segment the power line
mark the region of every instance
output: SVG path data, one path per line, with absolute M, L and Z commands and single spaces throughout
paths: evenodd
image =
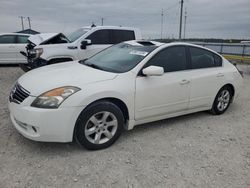
M 163 17 L 164 15 L 163 10 L 162 8 L 161 19 L 161 38 L 162 40 L 163 30 Z
M 184 0 L 181 0 L 181 4 L 180 17 L 180 21 L 179 34 L 179 41 L 181 39 L 182 27 L 182 18 L 183 10 L 183 6 Z
M 21 20 L 22 30 L 24 30 L 24 26 L 23 19 L 26 17 L 22 16 L 20 16 L 18 17 L 22 19 Z
M 103 27 L 104 23 L 104 18 L 102 16 L 101 20 L 101 24 Z
M 184 24 L 184 40 L 186 36 L 186 25 L 187 15 L 187 11 L 185 7 L 185 15 L 184 19 L 185 17 Z
M 31 22 L 30 17 L 27 17 L 29 26 L 29 29 L 31 29 Z

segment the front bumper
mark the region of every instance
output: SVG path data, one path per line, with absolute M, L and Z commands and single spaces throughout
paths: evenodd
M 48 64 L 48 61 L 44 59 L 40 58 L 33 59 L 28 57 L 27 59 L 28 65 L 31 69 L 34 69 L 39 67 L 44 66 Z
M 42 109 L 29 106 L 23 106 L 9 101 L 9 108 L 11 120 L 14 126 L 18 131 L 20 133 L 25 137 L 29 139 L 37 141 L 50 142 L 71 142 L 73 139 L 73 133 L 75 124 L 77 119 L 79 115 L 83 109 L 83 107 L 71 107 L 63 108 L 63 107 L 56 109 Z

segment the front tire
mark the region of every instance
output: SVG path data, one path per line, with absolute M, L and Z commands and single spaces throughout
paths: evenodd
M 27 72 L 31 70 L 31 67 L 27 64 L 19 64 L 19 67 L 25 72 Z
M 124 126 L 124 117 L 122 112 L 120 108 L 114 104 L 108 101 L 100 101 L 91 105 L 82 111 L 77 120 L 74 133 L 74 137 L 78 144 L 79 144 L 87 149 L 92 150 L 97 150 L 106 148 L 112 145 L 120 136 Z
M 217 94 L 215 99 L 211 110 L 212 114 L 218 115 L 222 114 L 227 110 L 231 103 L 233 97 L 233 93 L 231 88 L 227 86 L 225 86 L 219 90 L 218 94 Z

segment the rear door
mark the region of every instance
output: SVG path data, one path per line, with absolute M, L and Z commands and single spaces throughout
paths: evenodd
M 214 53 L 210 51 L 201 48 L 193 47 L 189 47 L 189 52 L 192 70 L 190 71 L 191 75 L 191 87 L 190 98 L 189 109 L 201 108 L 206 107 L 210 107 L 212 104 L 216 95 L 223 83 L 224 77 L 221 57 Z
M 16 36 L 14 35 L 1 35 L 0 38 L 0 62 L 3 63 L 16 63 L 16 47 L 15 49 L 16 41 Z
M 27 61 L 26 57 L 20 54 L 20 51 L 22 51 L 26 52 L 26 48 L 25 48 L 28 42 L 28 40 L 29 36 L 25 35 L 17 35 L 16 51 L 16 57 L 17 63 L 23 63 L 27 62 Z

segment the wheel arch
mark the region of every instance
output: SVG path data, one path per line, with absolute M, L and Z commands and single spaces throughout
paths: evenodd
M 226 84 L 222 87 L 220 88 L 229 87 L 231 89 L 232 93 L 232 97 L 234 97 L 235 93 L 235 87 L 232 85 L 234 84 L 228 83 Z
M 124 116 L 125 121 L 127 122 L 129 120 L 129 116 L 130 117 L 128 108 L 124 101 L 123 101 L 120 99 L 113 97 L 106 97 L 104 98 L 98 99 L 92 102 L 86 106 L 86 108 L 91 105 L 98 102 L 103 101 L 108 101 L 115 104 L 116 105 L 120 108 Z
M 125 123 L 124 124 L 124 128 L 127 129 L 127 125 L 129 120 L 129 113 L 127 105 L 126 106 L 125 102 L 118 98 L 110 97 L 103 97 L 105 98 L 101 98 L 93 101 L 88 104 L 81 112 L 78 116 L 78 117 L 75 123 L 73 131 L 72 140 L 76 141 L 75 136 L 76 127 L 78 119 L 82 112 L 88 107 L 94 104 L 95 103 L 97 103 L 103 101 L 107 101 L 113 103 L 118 106 L 121 110 L 124 116 Z

